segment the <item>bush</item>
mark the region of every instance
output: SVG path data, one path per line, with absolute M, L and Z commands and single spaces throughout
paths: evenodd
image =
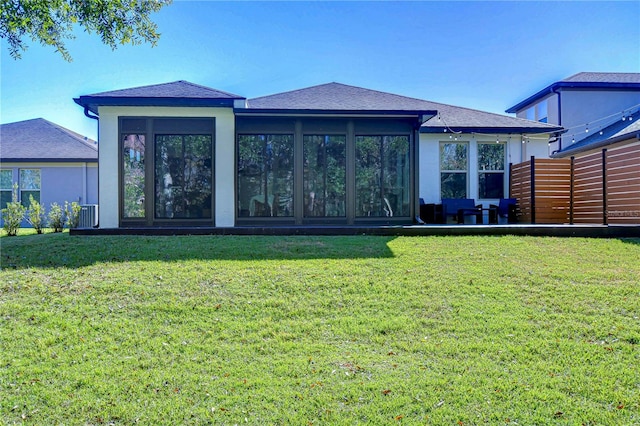
M 21 223 L 25 216 L 26 208 L 18 200 L 18 188 L 17 184 L 14 184 L 12 194 L 12 201 L 8 203 L 6 207 L 1 210 L 3 222 L 3 227 L 9 237 L 17 235 L 17 232 L 21 225 Z
M 65 211 L 68 221 L 68 228 L 76 228 L 79 226 L 81 207 L 80 203 L 74 202 L 70 202 L 72 203 L 65 202 Z
M 65 224 L 67 220 L 67 216 L 66 211 L 57 203 L 55 202 L 51 204 L 50 210 L 48 215 L 49 223 L 49 227 L 53 228 L 53 232 L 62 232 Z
M 45 207 L 36 200 L 30 194 L 30 203 L 28 211 L 27 220 L 33 227 L 36 230 L 37 234 L 41 234 L 43 231 L 44 222 L 46 217 L 45 212 Z

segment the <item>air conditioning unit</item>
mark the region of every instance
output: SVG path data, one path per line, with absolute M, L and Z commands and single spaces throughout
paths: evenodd
M 98 205 L 81 205 L 80 215 L 79 220 L 78 228 L 92 228 L 97 227 L 98 223 Z

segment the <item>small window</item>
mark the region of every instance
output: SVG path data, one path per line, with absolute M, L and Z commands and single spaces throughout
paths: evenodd
M 547 100 L 543 100 L 545 101 L 540 102 L 537 107 L 537 120 L 540 122 L 547 123 L 548 121 L 548 105 Z
M 7 204 L 12 201 L 12 189 L 13 180 L 12 176 L 13 172 L 9 169 L 0 170 L 0 209 L 5 208 Z
M 28 207 L 30 203 L 30 196 L 33 196 L 35 201 L 40 202 L 41 178 L 41 174 L 39 169 L 20 169 L 20 200 L 24 206 Z
M 467 181 L 468 159 L 468 145 L 465 143 L 440 143 L 440 150 L 441 191 L 441 198 L 467 198 Z
M 478 169 L 479 199 L 497 199 L 504 198 L 504 181 L 505 159 L 505 144 L 501 143 L 478 143 Z

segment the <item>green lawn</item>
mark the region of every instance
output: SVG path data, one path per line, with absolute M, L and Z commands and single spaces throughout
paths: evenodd
M 0 306 L 0 423 L 53 424 L 279 424 L 403 424 L 640 425 L 640 240 L 572 239 L 520 237 L 245 237 L 224 236 L 138 237 L 70 236 L 66 233 L 1 237 Z

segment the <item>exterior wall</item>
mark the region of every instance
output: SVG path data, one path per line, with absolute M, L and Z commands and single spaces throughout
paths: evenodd
M 547 119 L 547 123 L 552 124 L 559 124 L 558 103 L 558 94 L 552 94 L 545 97 L 530 105 L 526 108 L 521 110 L 516 113 L 516 117 L 524 119 L 528 119 L 534 121 L 538 121 L 542 118 L 542 111 L 544 111 L 542 104 L 546 102 Z
M 569 131 L 562 137 L 562 147 L 570 145 L 574 137 L 576 142 L 590 135 L 586 130 L 588 123 L 590 132 L 597 131 L 619 120 L 625 110 L 640 105 L 640 91 L 613 91 L 563 90 L 562 95 L 562 126 Z
M 419 139 L 419 197 L 424 199 L 425 203 L 441 203 L 439 148 L 441 142 L 453 142 L 444 134 L 422 134 Z M 505 199 L 509 194 L 508 179 L 508 163 L 519 163 L 528 159 L 533 155 L 537 158 L 548 158 L 548 134 L 532 137 L 523 143 L 521 135 L 505 135 L 499 135 L 499 140 L 506 143 L 504 191 Z M 494 199 L 479 199 L 478 182 L 478 167 L 477 163 L 478 143 L 495 143 L 496 137 L 492 136 L 465 134 L 460 134 L 457 141 L 467 143 L 469 147 L 468 156 L 468 171 L 467 188 L 468 198 L 472 198 L 486 207 L 490 204 L 495 204 L 500 200 Z
M 234 227 L 235 194 L 234 190 L 235 132 L 234 114 L 232 108 L 146 107 L 99 107 L 99 163 L 99 201 L 100 209 L 99 228 L 117 228 L 119 224 L 119 185 L 118 118 L 126 116 L 139 117 L 196 117 L 215 118 L 215 141 L 214 152 L 215 164 L 214 168 L 215 218 L 215 226 L 220 227 Z
M 96 163 L 50 163 L 14 163 L 2 162 L 2 170 L 11 169 L 13 172 L 13 182 L 19 184 L 19 169 L 36 169 L 40 170 L 41 181 L 40 202 L 48 211 L 51 204 L 55 202 L 62 206 L 67 202 L 77 202 L 81 204 L 97 204 L 98 200 L 97 174 L 98 168 Z M 28 204 L 29 200 L 23 200 Z M 27 225 L 26 221 L 23 225 Z

